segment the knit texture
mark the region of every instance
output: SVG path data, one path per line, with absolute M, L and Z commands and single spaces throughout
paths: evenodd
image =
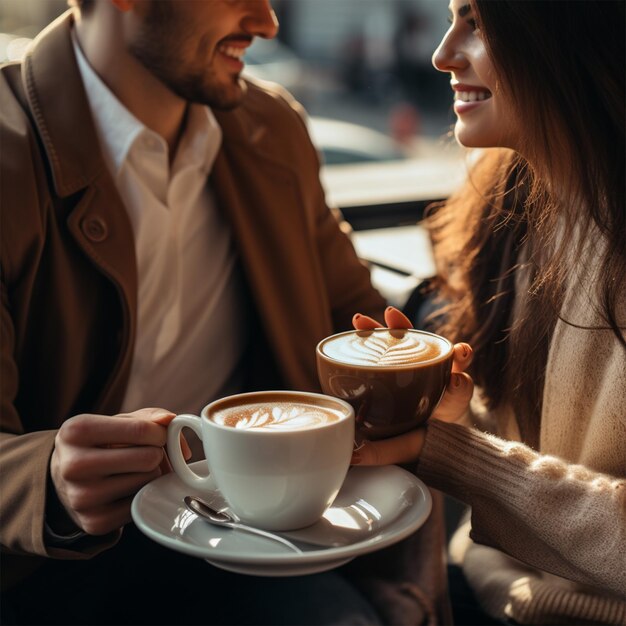
M 431 421 L 416 473 L 429 484 L 471 505 L 471 540 L 461 558 L 464 571 L 482 606 L 493 616 L 527 624 L 626 624 L 626 352 L 598 314 L 592 254 L 580 266 L 586 268 L 572 280 L 550 345 L 542 410 L 539 452 L 509 438 L 517 431 L 507 408 L 483 421 L 491 433 L 475 427 Z M 626 328 L 626 294 L 622 294 L 618 309 L 618 321 Z

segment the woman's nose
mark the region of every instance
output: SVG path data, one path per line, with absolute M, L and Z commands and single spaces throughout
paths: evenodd
M 441 42 L 432 55 L 432 63 L 435 68 L 442 72 L 451 72 L 459 69 L 463 67 L 467 64 L 467 59 L 456 43 L 452 27 L 444 36 Z
M 268 39 L 274 38 L 278 34 L 279 24 L 276 15 L 271 5 L 270 0 L 248 0 L 247 4 L 248 10 L 247 14 L 243 20 L 243 27 L 248 34 Z

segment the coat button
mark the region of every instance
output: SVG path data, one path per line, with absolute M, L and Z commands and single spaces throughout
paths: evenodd
M 108 235 L 108 230 L 106 222 L 101 218 L 97 216 L 89 216 L 84 219 L 81 224 L 82 231 L 88 239 L 94 242 L 100 242 L 106 239 Z

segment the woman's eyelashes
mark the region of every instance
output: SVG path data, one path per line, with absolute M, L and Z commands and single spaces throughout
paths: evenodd
M 470 17 L 466 19 L 465 18 L 465 23 L 469 25 L 469 26 L 473 32 L 479 31 L 479 27 L 477 22 L 475 18 L 474 17 Z M 453 15 L 449 15 L 447 19 L 447 22 L 451 25 L 453 25 L 454 21 Z

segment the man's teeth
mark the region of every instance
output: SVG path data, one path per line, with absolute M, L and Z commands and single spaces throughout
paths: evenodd
M 465 102 L 469 102 L 482 101 L 487 99 L 491 97 L 491 93 L 484 91 L 456 91 L 456 99 Z
M 220 52 L 230 57 L 240 60 L 244 55 L 246 51 L 246 48 L 227 46 L 220 46 Z

